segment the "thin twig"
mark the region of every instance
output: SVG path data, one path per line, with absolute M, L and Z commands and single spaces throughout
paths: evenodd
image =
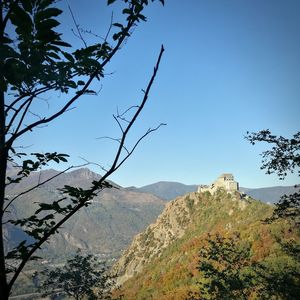
M 10 200 L 8 204 L 5 207 L 2 213 L 2 215 L 6 212 L 7 208 L 18 198 L 28 193 L 41 186 L 59 176 L 65 173 L 71 169 L 83 167 L 89 165 L 87 164 L 88 163 L 76 166 L 71 166 L 53 176 L 49 178 L 48 179 L 41 182 L 39 179 L 39 183 L 25 191 L 20 193 Z
M 68 7 L 68 8 L 71 14 L 71 16 L 73 20 L 73 21 L 78 33 L 78 35 L 80 39 L 83 43 L 85 47 L 86 48 L 87 48 L 87 44 L 82 36 L 82 35 L 79 29 L 79 25 L 77 24 L 72 10 L 69 4 Z
M 161 45 L 160 53 L 151 78 L 148 85 L 140 107 L 134 115 L 122 136 L 120 144 L 113 163 L 111 167 L 97 183 L 89 191 L 90 194 L 96 191 L 104 189 L 107 185 L 105 185 L 106 179 L 113 173 L 129 158 L 131 154 L 128 155 L 119 163 L 120 156 L 127 136 L 130 130 L 140 114 L 148 98 L 148 95 L 157 73 L 161 58 L 165 48 Z M 52 235 L 69 219 L 79 210 L 85 205 L 89 198 L 83 200 L 77 205 L 48 231 L 44 233 L 44 236 L 38 241 L 34 245 L 23 259 L 8 284 L 8 289 L 10 290 L 26 264 L 31 257 L 49 238 Z M 125 33 L 118 41 L 117 46 L 112 51 L 107 59 L 102 63 L 102 67 L 107 64 L 119 48 L 126 37 L 126 34 L 134 23 L 134 21 L 128 21 Z M 74 97 L 58 112 L 45 120 L 45 123 L 49 122 L 62 114 L 79 96 L 79 94 Z M 16 138 L 40 124 L 41 121 L 33 123 L 33 124 L 17 134 L 12 138 L 10 140 L 8 146 L 11 146 L 13 142 Z M 96 70 L 90 77 L 90 78 L 84 87 L 81 92 L 84 92 L 97 74 Z M 143 137 L 139 139 L 131 153 L 132 153 L 138 144 Z M 154 130 L 148 130 L 145 136 L 147 135 Z
M 51 116 L 47 118 L 44 118 L 31 124 L 22 130 L 13 135 L 6 143 L 6 147 L 10 148 L 15 140 L 20 136 L 29 131 L 30 131 L 37 126 L 43 124 L 48 123 L 62 115 L 78 98 L 84 94 L 84 93 L 88 88 L 93 80 L 97 75 L 99 70 L 95 70 L 90 76 L 90 77 L 85 84 L 81 90 L 77 92 L 77 94 L 73 97 L 58 111 Z M 100 67 L 103 68 L 111 59 L 119 49 L 126 37 L 126 35 L 132 26 L 133 26 L 134 22 L 133 20 L 129 20 L 126 27 L 125 26 L 124 34 L 121 36 L 116 45 L 105 60 L 103 62 Z

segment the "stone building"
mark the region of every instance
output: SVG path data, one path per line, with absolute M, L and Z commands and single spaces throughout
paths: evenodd
M 239 186 L 238 182 L 234 181 L 234 177 L 232 174 L 228 173 L 225 173 L 221 175 L 210 185 L 200 185 L 198 188 L 198 192 L 203 192 L 208 191 L 211 193 L 213 193 L 217 191 L 217 189 L 221 188 L 229 192 L 239 191 Z

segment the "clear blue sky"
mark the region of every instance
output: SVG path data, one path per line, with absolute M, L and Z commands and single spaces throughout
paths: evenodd
M 193 0 L 187 1 L 167 0 L 164 8 L 157 2 L 148 6 L 146 13 L 149 21 L 140 25 L 105 71 L 111 74 L 103 80 L 99 96 L 84 97 L 76 104 L 76 108 L 46 128 L 36 131 L 26 138 L 23 144 L 32 145 L 32 150 L 65 152 L 71 154 L 71 163 L 81 163 L 79 156 L 106 166 L 110 164 L 116 144 L 111 141 L 95 139 L 102 136 L 118 137 L 118 127 L 112 118 L 117 106 L 121 110 L 138 103 L 142 97 L 141 89 L 145 87 L 151 75 L 161 44 L 165 46 L 166 51 L 148 103 L 134 130 L 130 142 L 150 127 L 154 127 L 161 122 L 168 123 L 144 141 L 125 165 L 111 179 L 123 186 L 140 186 L 163 180 L 181 182 L 187 184 L 209 183 L 223 172 L 232 172 L 243 187 L 257 187 L 296 184 L 299 179 L 294 175 L 281 182 L 274 176 L 266 175 L 260 168 L 261 160 L 259 153 L 266 148 L 262 145 L 252 146 L 243 138 L 247 131 L 256 131 L 269 128 L 275 134 L 289 137 L 299 129 L 300 93 L 300 0 L 244 0 Z M 107 29 L 111 13 L 114 9 L 114 17 L 117 22 L 119 5 L 105 6 L 106 1 L 68 1 L 80 26 L 104 36 Z M 70 31 L 73 26 L 66 0 L 59 4 L 65 11 L 62 21 L 66 39 L 79 44 Z M 58 104 L 65 96 L 61 95 L 57 100 Z M 95 166 L 91 169 L 100 172 Z

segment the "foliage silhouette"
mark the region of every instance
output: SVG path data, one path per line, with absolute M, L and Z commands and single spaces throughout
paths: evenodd
M 265 142 L 273 145 L 271 150 L 264 151 L 261 155 L 263 157 L 261 169 L 266 169 L 268 174 L 276 173 L 282 181 L 283 181 L 289 172 L 297 172 L 298 176 L 300 176 L 300 132 L 298 132 L 290 139 L 280 136 L 272 135 L 270 130 L 263 130 L 256 133 L 251 133 L 247 132 L 246 139 L 253 145 L 259 142 Z M 300 220 L 300 192 L 298 191 L 290 195 L 284 195 L 277 204 L 272 217 L 266 221 L 270 222 L 274 221 L 280 218 L 288 220 L 295 226 L 299 228 Z M 296 185 L 295 188 L 300 187 Z
M 34 274 L 35 280 L 39 277 L 40 285 L 40 290 L 43 294 L 44 297 L 49 296 L 53 298 L 60 296 L 65 296 L 67 295 L 78 300 L 86 298 L 91 299 L 111 299 L 111 294 L 110 290 L 114 283 L 114 278 L 108 274 L 104 263 L 99 263 L 93 255 L 82 256 L 79 251 L 73 258 L 68 259 L 65 265 L 51 270 L 46 270 L 41 273 L 42 277 L 38 274 Z
M 217 234 L 214 236 L 208 235 L 207 242 L 207 246 L 202 248 L 199 253 L 199 261 L 198 270 L 200 271 L 201 281 L 199 281 L 199 294 L 197 293 L 191 294 L 189 299 L 247 299 L 247 295 L 249 294 L 249 288 L 253 276 L 249 268 L 250 264 L 250 249 L 249 244 L 241 245 L 239 234 L 237 233 L 232 236 L 227 238 Z
M 199 288 L 199 292 L 190 293 L 189 300 L 222 299 L 287 299 L 297 299 L 300 291 L 300 284 L 299 277 L 300 273 L 299 248 L 298 251 L 298 257 L 295 256 L 295 246 L 293 241 L 285 242 L 288 250 L 277 252 L 278 256 L 270 256 L 260 261 L 253 260 L 252 254 L 252 244 L 248 241 L 242 241 L 238 233 L 235 233 L 227 238 L 218 234 L 214 236 L 208 235 L 207 241 L 207 245 L 200 250 L 198 270 L 200 271 L 200 279 L 198 283 Z M 290 246 L 293 247 L 291 256 L 291 250 Z
M 199 264 L 198 268 L 204 278 L 199 283 L 199 293 L 190 293 L 190 299 L 248 299 L 254 296 L 260 299 L 297 299 L 300 292 L 300 267 L 299 244 L 293 240 L 284 240 L 280 237 L 274 237 L 280 247 L 282 254 L 280 257 L 270 258 L 256 262 L 251 259 L 251 245 L 241 250 L 240 246 L 241 242 L 239 236 L 225 238 L 217 234 L 215 237 L 208 236 L 208 245 L 199 251 Z M 264 142 L 273 144 L 272 149 L 265 151 L 261 154 L 263 158 L 261 169 L 266 169 L 267 174 L 276 173 L 282 181 L 287 176 L 288 172 L 297 172 L 300 176 L 300 132 L 293 135 L 293 138 L 289 139 L 279 136 L 272 135 L 269 130 L 263 130 L 256 133 L 247 133 L 246 139 L 253 145 L 258 142 Z M 292 226 L 291 230 L 299 231 L 300 205 L 300 193 L 296 192 L 290 195 L 286 195 L 282 196 L 270 218 L 266 219 L 267 223 L 270 223 L 280 219 L 289 221 Z
M 0 146 L 0 233 L 0 288 L 3 299 L 7 299 L 16 280 L 28 261 L 37 258 L 36 251 L 54 234 L 58 232 L 59 228 L 81 208 L 90 204 L 89 200 L 106 188 L 112 187 L 106 179 L 122 166 L 143 139 L 162 125 L 147 130 L 131 148 L 126 147 L 126 140 L 129 133 L 144 107 L 157 72 L 164 49 L 161 48 L 153 73 L 145 90 L 140 104 L 136 106 L 132 117 L 128 120 L 119 112 L 114 118 L 119 126 L 121 132 L 118 141 L 119 145 L 110 168 L 104 171 L 102 178 L 91 183 L 90 188 L 84 189 L 77 187 L 65 186 L 61 191 L 61 198 L 51 203 L 39 203 L 37 209 L 33 215 L 25 219 L 10 220 L 9 211 L 15 201 L 20 200 L 21 196 L 40 186 L 40 183 L 12 197 L 7 196 L 6 190 L 9 185 L 19 183 L 33 172 L 40 170 L 51 162 L 66 163 L 69 155 L 57 152 L 49 153 L 26 153 L 17 151 L 16 144 L 24 136 L 62 116 L 82 95 L 97 94 L 91 87 L 91 83 L 104 77 L 104 69 L 131 34 L 134 27 L 141 21 L 147 21 L 142 11 L 150 2 L 146 0 L 119 0 L 125 21 L 121 23 L 111 23 L 103 42 L 89 45 L 80 34 L 79 24 L 75 24 L 84 47 L 75 50 L 69 43 L 62 39 L 62 35 L 56 30 L 59 24 L 58 17 L 63 13 L 56 5 L 56 0 L 1 0 L 0 5 Z M 23 241 L 8 253 L 4 254 L 3 225 L 6 221 L 21 228 L 35 240 L 29 244 Z M 56 110 L 39 115 L 33 109 L 48 92 L 66 94 L 66 101 Z M 7 176 L 7 166 L 16 166 L 17 174 L 13 176 Z M 107 4 L 112 4 L 117 1 L 109 0 Z M 69 170 L 72 166 L 61 172 Z M 163 4 L 164 0 L 158 0 Z

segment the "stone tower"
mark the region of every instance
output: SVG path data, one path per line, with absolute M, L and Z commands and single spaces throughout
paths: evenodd
M 234 177 L 232 174 L 228 173 L 221 174 L 210 186 L 204 185 L 198 187 L 198 192 L 203 192 L 208 191 L 211 193 L 213 193 L 216 192 L 220 187 L 228 192 L 234 192 L 239 190 L 239 186 L 238 182 L 234 181 Z

